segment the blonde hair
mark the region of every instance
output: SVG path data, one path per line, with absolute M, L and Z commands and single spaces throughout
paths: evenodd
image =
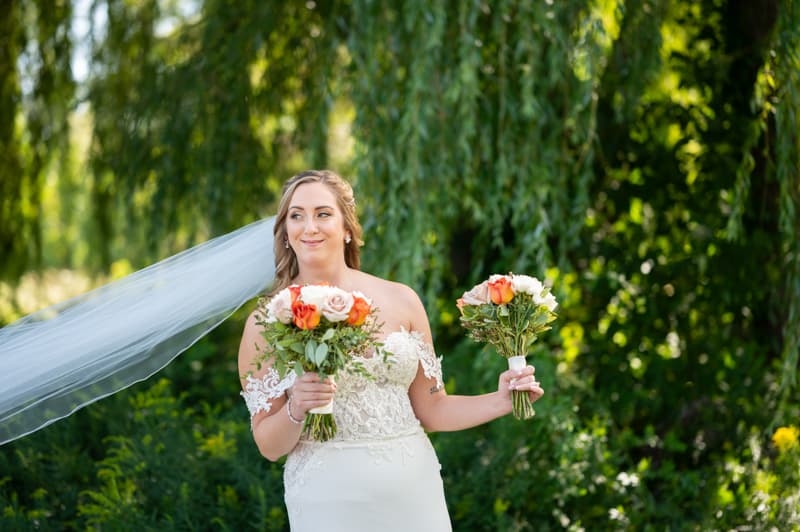
M 346 266 L 356 269 L 360 269 L 360 248 L 363 244 L 362 238 L 362 228 L 356 215 L 354 195 L 351 185 L 335 172 L 328 170 L 308 170 L 291 177 L 284 185 L 274 225 L 275 280 L 268 293 L 271 296 L 291 284 L 292 279 L 298 275 L 299 271 L 296 255 L 291 247 L 287 248 L 285 244 L 288 238 L 286 227 L 286 220 L 290 203 L 294 193 L 299 186 L 310 183 L 321 183 L 327 186 L 336 198 L 339 209 L 343 216 L 345 230 L 350 234 L 351 242 L 345 245 L 344 255 Z

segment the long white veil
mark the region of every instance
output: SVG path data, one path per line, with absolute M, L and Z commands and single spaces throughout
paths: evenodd
M 151 376 L 223 321 L 244 303 L 264 290 L 274 276 L 273 217 L 251 224 L 175 255 L 117 281 L 27 316 L 0 330 L 0 445 L 21 437 L 69 415 L 82 407 Z

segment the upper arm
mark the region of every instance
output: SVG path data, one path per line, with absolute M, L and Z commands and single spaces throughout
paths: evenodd
M 435 405 L 438 400 L 446 395 L 442 383 L 441 364 L 434 351 L 430 326 L 426 310 L 419 297 L 412 289 L 408 288 L 408 292 L 405 303 L 410 312 L 409 319 L 411 330 L 419 333 L 422 343 L 419 354 L 420 362 L 417 369 L 417 373 L 409 389 L 409 394 L 415 413 L 425 427 L 428 423 L 429 412 Z
M 258 323 L 258 310 L 255 310 L 247 319 L 240 344 L 238 358 L 238 366 L 241 385 L 243 389 L 242 395 L 246 402 L 251 415 L 253 427 L 263 419 L 273 414 L 282 407 L 285 402 L 285 391 L 293 382 L 293 373 L 282 379 L 271 366 L 272 359 L 261 362 L 260 367 L 257 363 L 258 359 L 268 348 L 260 331 L 261 327 Z
M 266 347 L 264 339 L 260 333 L 260 327 L 257 323 L 257 315 L 259 311 L 255 310 L 248 316 L 243 333 L 239 348 L 238 359 L 238 363 L 239 373 L 243 383 L 247 375 L 260 376 L 264 374 L 265 368 L 258 369 L 255 364 L 256 358 Z

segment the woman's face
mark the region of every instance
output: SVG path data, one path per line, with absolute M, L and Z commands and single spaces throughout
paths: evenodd
M 344 260 L 344 250 L 346 233 L 343 216 L 339 208 L 336 196 L 327 186 L 321 183 L 307 183 L 297 187 L 290 202 L 286 220 L 287 239 L 297 257 L 299 266 L 306 264 L 311 265 L 338 260 Z

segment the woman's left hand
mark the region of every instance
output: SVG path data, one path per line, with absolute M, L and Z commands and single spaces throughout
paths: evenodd
M 502 397 L 507 398 L 510 412 L 511 409 L 511 391 L 527 391 L 531 402 L 534 402 L 543 396 L 544 392 L 540 384 L 535 377 L 535 368 L 529 365 L 520 370 L 508 370 L 500 374 L 498 384 L 498 391 Z

